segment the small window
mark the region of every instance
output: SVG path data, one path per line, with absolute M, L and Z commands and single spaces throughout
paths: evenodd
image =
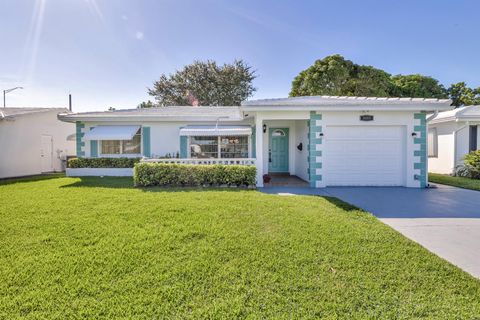
M 476 125 L 471 125 L 469 129 L 469 151 L 476 151 L 478 148 L 478 144 L 477 140 L 478 136 L 478 126 Z
M 438 157 L 438 140 L 437 129 L 435 128 L 430 128 L 428 131 L 428 157 Z
M 279 129 L 277 129 L 273 131 L 272 135 L 273 137 L 280 136 L 284 136 L 286 135 L 284 131 Z

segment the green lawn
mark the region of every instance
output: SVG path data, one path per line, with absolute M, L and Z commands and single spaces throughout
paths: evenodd
M 137 318 L 157 319 L 172 318 L 248 318 L 407 319 L 418 318 L 441 319 L 472 319 L 480 317 L 480 282 L 392 230 L 368 213 L 357 210 L 334 199 L 309 196 L 276 196 L 248 190 L 134 189 L 130 179 L 118 178 L 53 178 L 0 184 L 0 319 L 37 318 Z
M 478 190 L 480 191 L 480 180 L 461 177 L 455 177 L 448 175 L 441 174 L 429 173 L 429 182 L 437 183 L 441 184 L 454 186 L 467 189 Z

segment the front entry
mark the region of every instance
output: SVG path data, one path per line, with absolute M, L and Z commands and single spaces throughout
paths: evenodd
M 53 148 L 52 144 L 53 144 L 51 135 L 41 135 L 41 172 L 52 172 L 53 170 Z
M 274 173 L 279 172 L 289 172 L 289 128 L 269 128 L 269 171 Z

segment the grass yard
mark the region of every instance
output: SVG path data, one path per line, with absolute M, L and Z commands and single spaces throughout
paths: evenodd
M 429 182 L 437 183 L 447 185 L 468 189 L 476 190 L 480 191 L 480 180 L 461 177 L 454 177 L 449 175 L 441 174 L 429 173 Z
M 245 318 L 410 319 L 417 318 L 440 319 L 475 319 L 480 317 L 480 282 L 392 230 L 368 213 L 357 210 L 334 199 L 309 196 L 276 196 L 248 190 L 134 189 L 129 178 L 56 178 L 0 183 L 0 319 L 124 318 L 149 319 L 179 318 Z

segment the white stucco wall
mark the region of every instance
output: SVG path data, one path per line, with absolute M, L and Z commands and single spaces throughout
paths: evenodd
M 458 128 L 458 124 L 453 122 L 448 123 L 444 123 L 429 125 L 429 128 L 436 128 L 437 132 L 437 151 L 438 149 L 437 157 L 429 157 L 428 162 L 429 172 L 445 174 L 451 174 L 454 168 L 454 131 Z
M 463 163 L 463 158 L 468 152 L 469 154 L 469 136 L 470 134 L 469 127 L 470 126 L 465 123 L 458 123 L 458 128 L 455 137 L 456 146 L 455 155 L 455 165 L 458 165 Z
M 429 171 L 434 173 L 449 174 L 453 173 L 455 167 L 463 163 L 463 158 L 469 151 L 469 145 L 470 147 L 469 138 L 470 132 L 469 125 L 474 125 L 477 123 L 468 123 L 464 121 L 457 121 L 459 122 L 450 121 L 450 122 L 434 124 L 430 124 L 429 128 L 437 128 L 438 144 L 438 157 L 429 157 L 428 161 L 429 165 Z M 480 130 L 477 134 L 477 144 L 480 140 Z
M 62 122 L 57 119 L 58 109 L 53 111 L 33 113 L 19 116 L 11 120 L 4 120 L 0 121 L 0 178 L 24 176 L 38 174 L 42 173 L 41 158 L 41 135 L 47 135 L 52 137 L 53 152 L 52 159 L 52 171 L 63 171 L 63 167 L 57 151 L 61 151 L 67 155 L 75 155 L 75 142 L 66 140 L 67 136 L 75 133 L 75 125 L 71 123 Z
M 294 174 L 304 180 L 309 182 L 308 167 L 308 136 L 309 132 L 308 123 L 306 120 L 296 120 L 295 123 L 294 151 L 295 155 L 295 167 Z M 303 148 L 301 151 L 296 148 L 302 142 Z
M 150 127 L 151 157 L 163 157 L 168 153 L 175 156 L 177 152 L 180 152 L 180 129 L 188 125 L 192 125 L 192 123 L 180 122 L 115 122 L 114 125 L 136 125 Z M 111 123 L 89 122 L 85 122 L 85 132 L 87 132 L 93 127 L 100 125 L 108 125 Z M 251 123 L 247 121 L 237 122 L 233 123 L 227 122 L 220 122 L 219 125 L 246 125 Z M 85 140 L 85 157 L 91 157 L 90 148 L 90 142 Z M 195 125 L 216 125 L 212 122 L 206 122 L 204 123 L 195 123 Z M 98 146 L 99 157 L 102 157 L 100 143 Z M 117 155 L 120 157 L 127 157 L 128 155 Z M 132 158 L 139 155 L 130 155 Z M 141 143 L 143 149 L 143 142 L 142 144 Z
M 414 130 L 414 126 L 420 124 L 419 120 L 413 119 L 416 112 L 410 111 L 382 111 L 372 112 L 350 111 L 346 112 L 340 111 L 328 111 L 324 112 L 319 112 L 322 116 L 321 124 L 324 132 L 328 135 L 328 126 L 399 126 L 403 128 L 404 136 L 403 151 L 404 163 L 404 180 L 403 185 L 409 187 L 420 187 L 420 181 L 415 179 L 415 175 L 419 174 L 420 170 L 414 168 L 414 163 L 419 162 L 420 157 L 414 155 L 414 151 L 419 149 L 419 145 L 414 143 L 414 137 L 411 135 Z M 273 127 L 286 127 L 290 129 L 290 157 L 289 161 L 290 167 L 290 173 L 301 177 L 308 181 L 309 177 L 303 174 L 308 166 L 308 151 L 304 154 L 299 154 L 295 151 L 298 144 L 299 136 L 306 136 L 305 131 L 300 130 L 299 124 L 304 123 L 311 117 L 309 111 L 277 111 L 273 112 L 255 112 L 257 128 L 264 124 L 267 124 L 267 133 L 257 137 L 257 146 L 263 144 L 263 151 L 257 160 L 264 165 L 257 169 L 259 182 L 264 173 L 268 173 L 268 128 Z M 364 122 L 359 119 L 362 114 L 374 115 L 374 121 Z M 324 187 L 325 182 L 329 178 L 325 176 L 323 181 L 317 183 L 317 187 Z M 323 175 L 326 174 L 325 167 L 317 169 L 317 174 Z M 328 154 L 324 154 L 323 157 L 328 157 Z M 378 133 L 381 134 L 380 128 Z M 320 144 L 320 148 L 324 147 Z M 261 182 L 258 186 L 262 186 Z

